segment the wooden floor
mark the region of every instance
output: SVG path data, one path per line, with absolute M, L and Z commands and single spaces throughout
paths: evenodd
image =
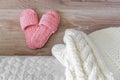
M 51 49 L 54 44 L 58 43 L 62 43 L 62 39 L 65 29 L 70 28 L 72 28 L 84 31 L 84 32 L 89 33 L 93 31 L 107 27 L 118 26 L 120 26 L 120 0 L 0 0 L 0 55 L 51 55 Z M 31 8 L 37 11 L 37 12 L 40 18 L 42 14 L 48 10 L 51 9 L 55 10 L 59 12 L 61 16 L 61 22 L 58 30 L 57 33 L 52 36 L 47 43 L 42 49 L 34 50 L 27 48 L 25 41 L 24 34 L 21 29 L 20 26 L 19 20 L 20 12 L 24 9 L 28 9 L 26 8 Z

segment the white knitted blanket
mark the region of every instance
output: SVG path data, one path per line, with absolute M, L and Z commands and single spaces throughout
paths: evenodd
M 90 40 L 86 34 L 80 31 L 75 30 L 71 29 L 69 29 L 65 31 L 65 34 L 63 39 L 64 43 L 65 44 L 58 44 L 53 47 L 52 50 L 53 55 L 66 67 L 66 80 L 114 80 L 113 75 L 107 68 L 98 50 L 97 49 Z
M 0 57 L 0 80 L 65 80 L 65 77 L 63 73 L 64 73 L 64 67 L 53 57 L 34 57 L 28 56 L 30 57 L 25 57 L 21 56 L 19 57 L 15 56 L 17 57 Z

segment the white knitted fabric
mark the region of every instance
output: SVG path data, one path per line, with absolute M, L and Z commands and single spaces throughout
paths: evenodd
M 53 55 L 66 67 L 66 80 L 114 80 L 113 75 L 107 68 L 103 61 L 101 56 L 99 52 L 95 46 L 90 40 L 88 36 L 84 33 L 76 30 L 70 29 L 69 29 L 65 31 L 64 39 L 63 40 L 65 44 L 58 44 L 53 47 L 52 50 Z
M 104 60 L 105 64 L 106 62 L 107 68 L 109 68 L 115 77 L 115 80 L 120 80 L 120 28 L 118 27 L 119 28 L 115 27 L 111 27 L 113 28 L 108 28 L 96 31 L 90 34 L 89 37 L 97 48 L 100 50 L 98 51 L 102 54 L 100 54 Z
M 39 57 L 41 56 L 35 57 L 30 57 L 32 56 L 27 57 L 23 56 L 17 57 L 18 56 L 5 57 L 0 56 L 0 80 L 65 80 L 65 76 L 63 75 L 64 71 L 64 67 L 53 57 Z

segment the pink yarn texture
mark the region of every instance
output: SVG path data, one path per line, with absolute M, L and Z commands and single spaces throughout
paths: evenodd
M 42 48 L 48 40 L 52 34 L 56 32 L 60 21 L 60 17 L 58 13 L 54 11 L 51 11 L 51 10 L 47 12 L 44 14 L 43 15 L 41 18 L 40 22 L 38 22 L 38 18 L 37 14 L 34 10 L 30 9 L 25 9 L 27 10 L 23 10 L 20 17 L 20 21 L 21 27 L 25 34 L 26 40 L 26 42 L 29 48 L 33 49 Z

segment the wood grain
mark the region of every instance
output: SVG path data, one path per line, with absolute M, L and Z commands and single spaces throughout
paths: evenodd
M 118 26 L 120 26 L 120 4 L 119 0 L 98 0 L 94 2 L 93 1 L 93 0 L 70 0 L 0 0 L 0 55 L 43 55 L 51 55 L 51 49 L 53 45 L 58 43 L 62 43 L 62 38 L 64 34 L 65 29 L 69 28 L 73 28 L 79 30 L 81 30 L 87 33 L 93 32 L 93 31 L 107 27 Z M 35 50 L 32 50 L 27 47 L 25 41 L 24 34 L 21 29 L 20 26 L 19 21 L 19 17 L 22 10 L 27 8 L 33 8 L 38 13 L 39 17 L 40 18 L 44 12 L 45 12 L 50 9 L 52 9 L 58 11 L 61 17 L 61 20 L 59 28 L 56 34 L 52 35 L 48 42 L 47 43 L 43 48 Z

